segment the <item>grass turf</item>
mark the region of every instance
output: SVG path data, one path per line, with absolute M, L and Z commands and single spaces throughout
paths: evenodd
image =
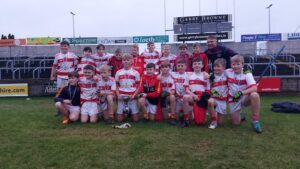
M 300 168 L 300 114 L 291 114 L 275 113 L 270 111 L 271 102 L 289 100 L 300 103 L 300 97 L 282 97 L 278 96 L 268 97 L 262 97 L 261 120 L 264 131 L 261 135 L 253 132 L 250 123 L 250 114 L 247 113 L 247 121 L 236 127 L 231 125 L 228 119 L 224 126 L 211 131 L 205 127 L 193 126 L 183 129 L 159 122 L 147 123 L 142 122 L 135 124 L 129 129 L 113 129 L 102 122 L 95 124 L 84 124 L 76 123 L 65 125 L 61 125 L 61 117 L 54 117 L 54 110 L 52 98 L 33 98 L 29 102 L 22 98 L 0 98 L 0 168 L 6 169 L 13 168 L 70 168 L 74 169 L 79 168 L 147 168 L 151 169 L 160 168 L 182 168 L 186 169 L 191 168 L 240 168 Z

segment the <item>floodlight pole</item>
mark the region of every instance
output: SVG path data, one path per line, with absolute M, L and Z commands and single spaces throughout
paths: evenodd
M 269 35 L 271 32 L 271 14 L 270 10 L 273 5 L 274 4 L 271 4 L 265 8 L 268 9 L 268 15 L 269 27 L 268 25 L 269 29 Z
M 71 10 L 70 14 L 72 15 L 73 29 L 73 38 L 75 38 L 75 24 L 74 20 L 75 12 L 74 14 Z

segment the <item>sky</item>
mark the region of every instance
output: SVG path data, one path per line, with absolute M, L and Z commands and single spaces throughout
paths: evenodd
M 233 14 L 233 24 L 236 29 L 232 31 L 235 32 L 234 41 L 240 41 L 241 34 L 255 34 L 268 33 L 268 10 L 265 8 L 270 4 L 274 4 L 271 8 L 271 33 L 292 33 L 297 29 L 300 24 L 299 0 L 85 0 L 1 0 L 0 21 L 0 34 L 4 34 L 13 33 L 16 38 L 39 37 L 73 37 L 72 16 L 71 11 L 76 14 L 74 18 L 75 24 L 75 36 L 88 37 L 117 37 L 138 36 L 161 35 L 165 35 L 165 22 L 167 29 L 173 29 L 173 17 L 224 14 Z M 166 23 L 164 15 L 164 1 L 166 4 Z M 173 32 L 167 32 L 171 39 L 173 39 Z M 300 32 L 299 28 L 296 32 Z

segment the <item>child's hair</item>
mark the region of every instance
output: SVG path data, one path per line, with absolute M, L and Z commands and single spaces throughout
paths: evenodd
M 155 64 L 153 63 L 148 63 L 146 66 L 146 68 L 155 68 Z
M 196 47 L 202 48 L 201 47 L 200 43 L 197 42 L 193 44 L 193 48 Z
M 105 46 L 102 44 L 98 44 L 96 48 L 98 50 L 101 48 L 105 50 Z
M 100 72 L 107 71 L 111 72 L 109 71 L 111 71 L 111 67 L 107 65 L 102 65 L 100 68 Z
M 185 66 L 186 63 L 184 59 L 181 59 L 177 61 L 177 64 L 184 64 Z
M 164 44 L 163 49 L 171 49 L 171 46 L 169 45 L 165 45 Z
M 202 62 L 203 64 L 203 62 L 202 58 L 197 57 L 192 60 L 193 63 L 198 62 Z
M 244 63 L 244 57 L 241 55 L 237 55 L 239 54 L 233 56 L 233 58 L 232 56 L 230 60 L 232 64 L 233 63 L 235 62 L 236 64 L 237 62 L 240 63 Z
M 148 47 L 153 44 L 154 46 L 154 42 L 148 42 L 147 45 Z
M 69 42 L 67 41 L 62 41 L 60 44 L 61 46 L 64 45 L 70 46 Z
M 171 67 L 171 65 L 169 61 L 163 61 L 160 66 L 160 68 Z
M 117 48 L 115 51 L 115 55 L 121 54 L 122 52 L 121 48 Z
M 187 44 L 183 43 L 184 44 L 179 45 L 179 49 L 187 49 Z
M 214 35 L 208 35 L 207 39 L 210 39 L 217 40 L 217 37 Z
M 91 47 L 84 47 L 83 52 L 88 52 L 92 53 L 92 51 Z
M 134 44 L 130 47 L 136 49 L 137 49 L 138 52 L 139 50 L 139 48 L 138 44 Z
M 122 60 L 127 59 L 132 59 L 134 57 L 130 54 L 127 53 L 122 56 Z
M 90 70 L 95 71 L 95 68 L 91 65 L 86 65 L 86 67 L 85 65 L 83 69 L 86 70 Z
M 71 71 L 73 72 L 69 72 L 68 75 L 69 79 L 71 77 L 73 77 L 79 78 L 79 75 L 77 71 Z
M 219 58 L 214 61 L 214 65 L 220 65 L 224 67 L 225 69 L 226 65 L 226 60 L 223 58 Z

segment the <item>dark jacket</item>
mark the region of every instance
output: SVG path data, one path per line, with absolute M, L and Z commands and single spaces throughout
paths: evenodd
M 208 60 L 210 60 L 212 64 L 213 64 L 216 59 L 219 58 L 223 58 L 225 59 L 227 63 L 226 64 L 226 69 L 229 68 L 230 68 L 230 58 L 238 53 L 236 53 L 236 52 L 229 48 L 223 46 L 217 45 L 215 48 L 209 49 L 208 48 L 205 52 L 206 56 L 207 54 Z

